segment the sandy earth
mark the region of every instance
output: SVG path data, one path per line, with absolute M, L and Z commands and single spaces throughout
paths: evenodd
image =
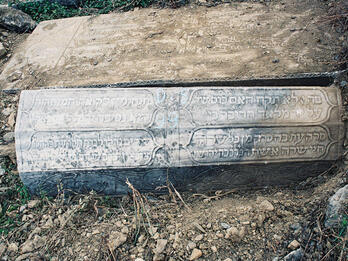
M 7 233 L 0 234 L 0 260 L 252 260 L 347 260 L 347 236 L 343 223 L 333 228 L 325 228 L 324 223 L 328 198 L 347 183 L 347 164 L 339 160 L 330 171 L 291 187 L 244 191 L 219 191 L 211 195 L 195 195 L 188 193 L 177 194 L 172 188 L 165 196 L 130 194 L 121 198 L 100 197 L 95 195 L 80 195 L 65 200 L 62 195 L 55 199 L 39 198 L 29 199 L 22 189 L 16 172 L 13 142 L 4 140 L 4 134 L 14 130 L 18 93 L 10 94 L 1 92 L 0 164 L 5 171 L 0 175 L 1 229 Z M 330 2 L 289 0 L 266 3 L 237 3 L 220 5 L 210 8 L 194 5 L 174 10 L 145 9 L 121 14 L 91 18 L 77 18 L 42 23 L 21 46 L 11 45 L 16 50 L 10 61 L 6 63 L 0 76 L 2 89 L 30 89 L 45 86 L 113 83 L 127 81 L 166 79 L 181 79 L 226 77 L 241 78 L 281 75 L 290 73 L 331 71 L 337 68 L 334 59 L 345 38 L 328 23 L 323 22 Z M 285 259 L 288 254 L 301 249 L 303 256 L 299 258 Z M 25 36 L 20 36 L 16 42 L 21 42 Z

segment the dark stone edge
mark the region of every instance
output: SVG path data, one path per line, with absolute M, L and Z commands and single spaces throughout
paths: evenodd
M 125 182 L 128 179 L 132 185 L 142 193 L 151 192 L 157 194 L 168 193 L 166 186 L 170 181 L 178 191 L 183 191 L 207 193 L 213 191 L 231 189 L 256 189 L 275 186 L 280 187 L 298 184 L 308 178 L 317 176 L 329 170 L 333 165 L 335 161 L 314 161 L 312 162 L 276 163 L 268 164 L 258 164 L 218 166 L 210 166 L 143 169 L 139 168 L 118 170 L 112 170 L 108 169 L 88 171 L 45 172 L 21 173 L 20 176 L 24 184 L 28 189 L 31 194 L 54 196 L 58 194 L 58 185 L 64 190 L 65 194 L 84 194 L 94 190 L 97 194 L 104 195 L 124 195 L 131 192 Z

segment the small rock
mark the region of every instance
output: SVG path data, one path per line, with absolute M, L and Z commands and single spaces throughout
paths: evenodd
M 122 233 L 124 234 L 128 234 L 129 232 L 129 230 L 127 226 L 124 226 L 121 230 Z
M 300 243 L 296 240 L 293 240 L 288 246 L 289 249 L 294 250 L 300 247 Z
M 39 200 L 30 200 L 27 205 L 28 205 L 28 208 L 31 209 L 36 207 L 40 202 Z
M 195 243 L 191 241 L 190 241 L 187 246 L 187 250 L 191 250 L 195 248 L 196 248 L 196 243 Z
M 273 238 L 277 241 L 280 242 L 282 239 L 282 237 L 276 234 L 274 236 L 273 234 Z
M 216 246 L 212 246 L 211 249 L 214 253 L 217 253 L 217 247 Z
M 303 252 L 302 248 L 298 248 L 300 249 L 291 252 L 287 255 L 285 256 L 283 260 L 286 261 L 299 261 L 301 260 L 303 256 Z
M 15 253 L 18 252 L 18 244 L 16 243 L 10 243 L 8 246 L 8 251 Z
M 26 32 L 30 32 L 35 29 L 36 25 L 36 22 L 27 14 L 17 9 L 11 7 L 1 6 L 0 9 L 0 25 L 5 28 L 11 31 L 15 31 L 21 33 Z
M 36 235 L 35 234 L 34 239 L 29 239 L 23 244 L 21 248 L 21 252 L 24 253 L 32 252 L 37 249 L 41 247 L 46 243 L 46 239 L 48 239 L 44 236 L 42 237 L 38 235 Z
M 144 259 L 140 258 L 136 258 L 135 261 L 144 261 Z
M 190 261 L 195 260 L 202 256 L 202 251 L 196 248 L 194 249 L 193 250 L 189 259 Z
M 164 250 L 167 244 L 168 240 L 164 239 L 158 239 L 157 242 L 156 247 L 154 251 L 154 253 L 158 255 L 159 254 L 161 254 Z
M 224 259 L 224 261 L 232 261 L 232 259 L 231 258 L 228 258 Z
M 229 229 L 231 226 L 228 224 L 223 222 L 219 224 L 225 229 Z
M 240 241 L 240 238 L 239 231 L 236 227 L 232 227 L 228 229 L 227 228 L 227 232 L 225 237 L 226 239 L 229 238 L 233 241 Z
M 342 88 L 346 88 L 348 85 L 347 81 L 341 81 L 340 84 L 341 89 Z
M 0 57 L 4 56 L 7 52 L 5 48 L 1 42 L 0 44 Z
M 15 123 L 15 114 L 16 113 L 12 112 L 9 117 L 8 120 L 8 122 L 7 122 L 10 127 L 14 127 Z
M 109 236 L 108 243 L 109 248 L 113 250 L 117 249 L 120 246 L 124 243 L 125 243 L 127 239 L 127 235 L 124 234 L 120 232 L 116 231 L 112 231 Z
M 144 242 L 145 238 L 145 235 L 141 234 L 138 239 L 138 243 L 140 243 Z
M 343 214 L 343 210 L 346 205 L 347 207 L 348 201 L 348 185 L 347 185 L 342 188 L 341 188 L 331 197 L 330 197 L 328 206 L 326 211 L 325 226 L 327 228 L 332 228 L 339 225 L 341 221 Z
M 266 211 L 272 211 L 274 210 L 274 206 L 267 200 L 263 200 L 260 204 L 259 206 L 261 210 Z
M 20 71 L 16 71 L 14 72 L 7 77 L 7 80 L 10 82 L 14 82 L 20 79 L 22 75 L 22 73 Z
M 15 137 L 15 133 L 13 132 L 9 132 L 4 135 L 3 136 L 3 140 L 6 142 L 11 142 L 13 141 Z
M 19 211 L 22 212 L 27 208 L 27 205 L 26 204 L 21 206 L 20 207 Z
M 291 224 L 290 227 L 292 230 L 296 230 L 301 229 L 301 225 L 298 223 L 293 223 L 295 224 Z
M 0 168 L 0 177 L 4 175 L 6 172 L 4 169 Z
M 196 222 L 193 223 L 193 224 L 197 229 L 203 233 L 207 233 L 206 232 L 201 225 Z
M 272 63 L 279 63 L 280 60 L 276 58 L 277 59 L 274 59 L 273 58 Z
M 203 234 L 199 234 L 201 235 L 197 235 L 194 240 L 197 241 L 201 241 L 203 238 L 204 237 Z
M 9 107 L 6 108 L 2 110 L 2 114 L 6 117 L 10 115 L 11 113 L 12 111 L 13 113 L 13 109 Z

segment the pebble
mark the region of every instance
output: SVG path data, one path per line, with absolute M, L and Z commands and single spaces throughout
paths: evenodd
M 232 259 L 231 258 L 228 258 L 224 259 L 224 261 L 232 261 Z
M 259 206 L 261 210 L 266 211 L 272 211 L 274 210 L 274 206 L 267 200 L 263 200 L 260 204 Z
M 286 256 L 285 256 L 283 260 L 286 261 L 299 261 L 301 260 L 303 256 L 303 252 L 302 248 L 300 248 L 296 250 L 291 252 Z
M 28 205 L 28 208 L 31 209 L 36 207 L 40 202 L 39 200 L 30 200 L 27 205 Z
M 289 249 L 294 250 L 300 247 L 300 243 L 296 240 L 293 240 L 288 246 Z
M 193 224 L 197 229 L 203 233 L 207 233 L 206 232 L 201 225 L 195 222 Z
M 154 251 L 155 254 L 160 254 L 164 251 L 167 244 L 168 240 L 164 239 L 158 239 L 157 242 L 156 247 Z
M 326 212 L 325 225 L 326 228 L 332 228 L 336 226 L 339 226 L 341 222 L 342 217 L 343 219 L 344 208 L 348 199 L 348 185 L 345 186 L 337 190 L 337 192 L 331 197 L 330 197 Z
M 222 222 L 220 223 L 221 227 L 223 227 L 225 229 L 229 229 L 231 226 L 229 224 Z
M 197 241 L 201 241 L 203 238 L 204 237 L 203 234 L 199 234 L 201 235 L 197 235 L 194 240 Z
M 2 114 L 6 117 L 10 115 L 11 113 L 12 111 L 13 113 L 13 109 L 9 107 L 6 108 L 2 110 Z
M 272 62 L 273 63 L 279 63 L 279 59 L 275 58 L 277 59 L 273 59 Z
M 195 250 L 194 248 L 189 259 L 190 261 L 195 260 L 202 256 L 203 253 L 202 252 L 200 249 L 195 248 Z
M 191 241 L 190 241 L 187 246 L 187 250 L 191 250 L 195 248 L 196 248 L 196 243 L 195 243 Z
M 14 127 L 15 123 L 15 112 L 12 112 L 9 117 L 7 122 L 10 127 Z
M 26 209 L 27 205 L 25 204 L 26 205 L 22 205 L 19 210 L 21 212 L 22 212 Z
M 0 44 L 0 57 L 4 56 L 7 52 L 5 48 L 1 42 Z
M 144 261 L 144 259 L 142 258 L 136 258 L 135 261 Z
M 0 168 L 0 177 L 4 175 L 6 172 L 4 169 Z
M 22 74 L 20 71 L 16 71 L 10 75 L 9 76 L 7 79 L 9 82 L 13 82 L 19 80 L 21 78 Z
M 211 249 L 214 253 L 217 253 L 217 247 L 216 246 L 212 246 Z
M 18 252 L 18 244 L 16 243 L 10 243 L 8 246 L 8 251 L 15 253 Z
M 112 231 L 109 236 L 108 244 L 110 248 L 110 249 L 114 250 L 120 246 L 124 243 L 125 243 L 127 239 L 127 235 L 124 234 L 120 232 L 116 231 Z
M 344 88 L 348 86 L 348 85 L 347 81 L 341 81 L 340 83 L 340 87 Z

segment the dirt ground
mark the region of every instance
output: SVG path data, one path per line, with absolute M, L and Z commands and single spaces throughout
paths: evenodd
M 113 198 L 93 194 L 65 197 L 63 191 L 55 198 L 50 198 L 44 195 L 40 197 L 30 197 L 20 181 L 16 169 L 13 138 L 4 135 L 14 130 L 16 111 L 19 93 L 12 94 L 0 92 L 0 103 L 0 210 L 0 260 L 171 260 L 237 260 L 348 260 L 347 236 L 348 204 L 343 212 L 343 219 L 339 225 L 329 228 L 325 227 L 325 215 L 329 198 L 340 188 L 348 184 L 348 174 L 347 159 L 343 159 L 335 163 L 331 169 L 315 178 L 310 178 L 298 184 L 284 188 L 266 188 L 259 190 L 247 190 L 217 191 L 212 195 L 180 193 L 169 187 L 167 195 L 139 194 L 135 189 L 126 196 Z M 296 51 L 311 50 L 302 57 L 309 60 L 308 67 L 301 67 L 304 72 L 313 70 L 318 71 L 343 69 L 346 62 L 347 33 L 332 16 L 337 6 L 335 1 L 295 1 L 288 1 L 284 6 L 289 13 L 310 12 L 313 19 L 324 26 L 315 27 L 315 35 L 311 37 L 311 32 L 297 31 L 297 38 L 292 39 L 290 52 L 297 59 Z M 16 49 L 29 35 L 18 35 L 2 30 L 0 40 L 8 51 L 7 56 L 0 61 L 0 71 Z M 52 83 L 53 77 L 45 77 L 46 71 L 39 83 L 37 78 L 27 77 L 21 84 L 28 86 L 39 86 Z M 344 106 L 348 105 L 348 88 L 344 84 L 348 79 L 347 75 L 336 84 L 341 86 L 344 97 Z M 296 28 L 307 28 L 309 16 L 302 20 L 296 18 Z M 284 63 L 280 57 L 281 72 L 287 71 L 292 57 Z M 74 75 L 74 69 L 68 70 L 64 77 L 66 84 Z M 238 76 L 249 75 L 246 71 L 249 67 L 236 71 Z M 282 6 L 281 1 L 265 2 L 266 7 L 271 4 Z M 211 5 L 210 1 L 199 1 L 199 5 Z M 267 57 L 267 66 L 273 65 L 272 58 Z M 223 10 L 222 6 L 212 7 Z M 295 32 L 288 31 L 283 33 L 291 34 Z M 267 74 L 260 69 L 259 73 Z

